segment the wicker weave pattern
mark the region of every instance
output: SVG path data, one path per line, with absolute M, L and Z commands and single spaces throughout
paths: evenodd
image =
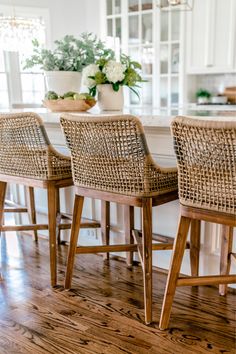
M 46 180 L 52 180 L 71 177 L 71 164 L 70 159 L 54 150 L 49 141 L 44 128 L 41 118 L 33 113 L 18 113 L 14 114 L 4 114 L 0 115 L 0 174 L 11 175 L 22 177 Z
M 72 172 L 75 185 L 105 191 L 134 196 L 153 196 L 166 193 L 167 192 L 177 190 L 177 169 L 162 169 L 155 164 L 148 150 L 142 126 L 138 119 L 134 117 L 125 115 L 109 117 L 97 117 L 93 116 L 87 117 L 65 115 L 61 119 L 61 123 L 68 145 L 71 150 L 72 158 Z
M 180 202 L 184 205 L 218 211 L 236 215 L 236 122 L 227 122 L 222 123 L 216 122 L 204 122 L 177 116 L 173 122 L 171 127 L 174 140 L 175 151 L 177 156 L 179 177 L 179 194 Z

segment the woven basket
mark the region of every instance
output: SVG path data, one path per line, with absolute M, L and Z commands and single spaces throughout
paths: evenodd
M 53 112 L 73 112 L 86 111 L 90 109 L 96 104 L 96 100 L 92 99 L 93 100 L 71 100 L 59 99 L 57 100 L 43 100 L 43 105 L 47 108 Z

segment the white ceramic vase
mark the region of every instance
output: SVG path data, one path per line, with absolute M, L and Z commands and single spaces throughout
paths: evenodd
M 200 104 L 208 104 L 209 102 L 209 98 L 205 97 L 201 97 L 201 96 L 197 98 L 197 103 Z
M 114 91 L 111 84 L 103 84 L 97 86 L 98 96 L 98 104 L 101 111 L 119 111 L 123 110 L 124 103 L 123 88 L 124 87 L 120 86 L 118 91 Z
M 67 71 L 45 71 L 44 74 L 45 75 L 46 85 L 47 91 L 53 91 L 60 95 L 62 95 L 69 91 L 79 92 L 80 91 L 81 81 L 81 73 L 79 72 Z

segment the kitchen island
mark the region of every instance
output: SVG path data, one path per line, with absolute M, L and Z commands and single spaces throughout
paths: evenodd
M 175 110 L 163 111 L 165 110 L 137 109 L 124 110 L 124 114 L 133 114 L 139 117 L 144 127 L 149 148 L 155 160 L 162 166 L 167 167 L 176 165 L 175 158 L 170 130 L 170 125 L 172 120 L 175 115 L 186 115 L 199 119 L 232 121 L 236 120 L 236 112 L 232 111 L 207 111 L 207 116 L 205 111 Z M 205 238 L 204 247 L 201 251 L 200 266 L 200 274 L 218 274 L 219 270 L 220 238 L 220 225 L 206 223 L 202 222 L 202 230 L 201 228 L 202 240 Z M 174 237 L 177 230 L 179 213 L 179 204 L 177 200 L 159 207 L 153 208 L 153 233 Z M 58 149 L 62 152 L 68 154 L 64 137 L 60 128 L 59 119 L 61 114 L 49 112 L 45 109 L 33 109 L 42 117 L 51 142 Z M 111 243 L 120 243 L 124 241 L 123 232 L 123 207 L 111 202 Z M 83 212 L 83 216 L 94 219 L 100 220 L 100 201 L 91 199 L 86 199 Z M 41 190 L 35 190 L 36 202 L 39 222 L 46 221 L 47 204 L 46 203 L 46 193 Z M 84 245 L 100 244 L 100 230 L 81 230 L 80 243 Z M 68 213 L 72 213 L 73 203 L 73 188 L 68 188 L 61 193 L 61 202 L 62 210 Z M 163 268 L 168 269 L 171 251 L 153 252 L 153 265 Z M 19 204 L 24 204 L 24 187 L 14 187 L 13 193 L 15 199 Z M 188 253 L 186 251 L 182 272 L 186 274 L 190 272 Z M 140 229 L 140 211 L 137 207 L 135 210 L 135 227 Z M 99 115 L 100 113 L 96 108 L 87 113 L 75 113 L 89 115 L 94 114 Z M 63 236 L 67 240 L 69 236 L 68 231 L 64 231 Z M 122 114 L 118 112 L 106 113 L 106 115 Z M 126 254 L 119 254 L 124 257 Z

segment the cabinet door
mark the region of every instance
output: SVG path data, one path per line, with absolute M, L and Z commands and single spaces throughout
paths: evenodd
M 205 45 L 205 37 L 207 25 L 207 21 L 206 2 L 207 0 L 196 0 L 192 12 L 187 13 L 187 48 L 186 52 L 187 58 L 186 57 L 187 67 L 187 73 L 194 73 L 198 71 L 205 69 L 205 54 L 206 50 Z
M 213 23 L 214 31 L 212 34 L 212 41 L 214 45 L 210 48 L 212 52 L 210 55 L 212 58 L 210 63 L 217 71 L 222 72 L 228 72 L 234 70 L 234 49 L 236 37 L 235 33 L 236 11 L 236 0 L 230 0 L 224 1 L 220 0 L 216 0 L 213 10 L 214 11 L 215 23 Z
M 187 61 L 188 65 L 187 70 L 188 73 L 222 73 L 235 71 L 234 61 L 235 49 L 235 43 L 236 37 L 235 33 L 236 11 L 236 0 L 230 0 L 225 1 L 219 0 L 196 0 L 194 4 L 194 8 L 187 18 L 188 33 L 187 38 Z

